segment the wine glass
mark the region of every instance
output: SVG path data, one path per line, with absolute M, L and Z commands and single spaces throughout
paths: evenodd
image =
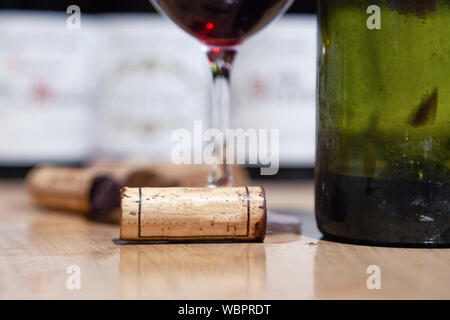
M 284 12 L 291 5 L 294 0 L 150 0 L 155 7 L 184 30 L 196 38 L 202 43 L 208 59 L 213 78 L 212 101 L 210 113 L 211 128 L 219 129 L 224 136 L 229 124 L 230 86 L 230 77 L 234 59 L 242 42 L 250 36 L 260 30 Z M 207 183 L 210 187 L 233 186 L 230 164 L 226 164 L 226 139 L 219 139 L 214 141 L 214 152 L 215 162 Z

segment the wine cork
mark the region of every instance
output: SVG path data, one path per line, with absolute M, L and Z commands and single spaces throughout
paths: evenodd
M 261 241 L 265 238 L 267 214 L 265 192 L 262 187 L 231 187 L 227 188 L 122 188 L 122 194 L 120 232 L 120 239 L 125 240 L 185 241 L 196 240 L 240 240 L 244 241 L 255 240 Z
M 44 167 L 40 167 L 32 170 L 27 177 L 26 181 L 27 189 L 34 204 L 42 206 L 56 209 L 89 213 L 100 214 L 107 213 L 120 206 L 120 186 L 115 180 L 105 175 L 99 175 L 95 170 L 76 168 Z
M 168 164 L 154 164 L 149 167 L 160 175 L 177 182 L 177 187 L 203 187 L 207 185 L 208 181 L 208 177 L 212 169 L 210 165 L 195 165 L 197 164 L 188 165 L 184 164 L 180 165 Z M 232 175 L 234 183 L 234 186 L 246 186 L 250 184 L 250 180 L 249 175 L 245 167 L 240 165 L 232 165 Z
M 113 177 L 121 186 L 136 187 L 170 187 L 177 186 L 177 182 L 174 178 L 168 177 L 162 173 L 147 165 L 142 164 L 124 163 L 116 163 L 101 162 L 93 164 L 92 169 L 97 171 L 98 173 Z
M 177 165 L 170 163 L 154 163 L 132 162 L 113 162 L 100 160 L 92 163 L 91 168 L 95 169 L 99 173 L 105 174 L 114 178 L 121 186 L 134 187 L 205 187 L 208 183 L 208 177 L 211 172 L 211 166 L 193 164 L 189 165 L 183 164 Z M 250 180 L 249 175 L 245 167 L 240 165 L 232 165 L 232 173 L 234 186 L 245 186 L 250 184 Z

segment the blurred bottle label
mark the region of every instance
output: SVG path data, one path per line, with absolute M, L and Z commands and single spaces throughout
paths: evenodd
M 101 64 L 102 74 L 100 97 L 99 127 L 100 147 L 103 154 L 111 157 L 138 156 L 149 158 L 153 161 L 169 161 L 172 146 L 171 135 L 176 128 L 192 128 L 195 120 L 204 120 L 209 102 L 209 93 L 210 77 L 206 58 L 198 42 L 164 19 L 155 15 L 141 15 L 121 16 L 111 15 L 103 20 L 103 28 L 105 35 Z
M 315 134 L 316 38 L 316 18 L 312 15 L 288 15 L 268 27 L 245 43 L 236 61 L 233 77 L 232 123 L 234 127 L 249 128 L 280 129 L 280 166 L 313 166 L 315 149 Z
M 210 101 L 211 75 L 199 43 L 174 25 L 158 16 L 145 14 L 88 16 L 83 14 L 82 28 L 75 30 L 66 29 L 66 14 L 4 12 L 0 16 L 0 120 L 0 164 L 28 165 L 43 161 L 65 161 L 78 162 L 97 155 L 122 158 L 139 156 L 154 161 L 169 160 L 172 147 L 171 135 L 174 130 L 180 128 L 192 129 L 195 120 L 207 120 Z M 314 160 L 315 90 L 315 53 L 316 33 L 315 18 L 311 16 L 287 16 L 246 42 L 236 61 L 233 77 L 233 91 L 231 117 L 233 128 L 280 129 L 280 157 L 282 166 L 312 165 Z
M 92 104 L 97 82 L 95 69 L 96 37 L 96 28 L 88 23 L 82 31 L 70 32 L 66 27 L 66 15 L 57 13 L 39 14 L 19 12 L 3 12 L 0 16 L 0 38 L 2 42 L 0 49 L 0 164 L 5 165 L 31 165 L 41 161 L 77 162 L 83 160 L 91 152 Z

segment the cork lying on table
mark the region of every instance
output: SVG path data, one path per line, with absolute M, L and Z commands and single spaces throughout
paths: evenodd
M 121 200 L 120 187 L 124 186 L 135 187 L 196 187 L 206 185 L 210 167 L 205 165 L 182 165 L 164 164 L 101 162 L 97 162 L 88 167 L 80 168 L 59 167 L 47 166 L 34 168 L 28 175 L 26 179 L 27 190 L 31 200 L 35 205 L 63 211 L 79 212 L 85 214 L 87 218 L 94 221 L 118 224 L 120 219 L 120 204 Z M 240 166 L 233 166 L 235 184 L 239 186 L 244 186 L 249 184 L 248 174 L 245 168 Z
M 207 185 L 208 176 L 211 172 L 211 165 L 193 164 L 189 165 L 185 164 L 176 165 L 171 163 L 149 163 L 117 162 L 99 161 L 92 163 L 91 168 L 96 171 L 111 176 L 123 186 L 132 187 L 203 187 Z M 246 186 L 250 184 L 250 177 L 245 167 L 240 165 L 232 165 L 231 170 L 235 186 Z
M 228 188 L 122 188 L 122 194 L 120 232 L 120 239 L 125 240 L 176 241 L 204 240 L 208 241 L 223 240 L 261 241 L 265 238 L 267 216 L 265 190 L 261 187 L 230 187 Z
M 37 205 L 56 209 L 80 212 L 84 213 L 103 214 L 109 213 L 113 209 L 120 206 L 120 186 L 114 179 L 107 175 L 100 174 L 95 170 L 80 168 L 39 167 L 32 170 L 28 175 L 26 179 L 27 190 L 33 203 Z
M 172 187 L 178 185 L 178 181 L 174 178 L 156 170 L 150 165 L 144 164 L 105 162 L 92 163 L 91 169 L 94 170 L 100 174 L 105 174 L 114 178 L 121 186 L 136 187 Z

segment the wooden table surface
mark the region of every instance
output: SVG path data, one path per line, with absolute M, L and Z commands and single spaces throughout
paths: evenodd
M 271 232 L 264 243 L 147 244 L 121 244 L 117 239 L 119 232 L 118 226 L 92 222 L 76 214 L 58 212 L 35 208 L 30 204 L 21 181 L 0 182 L 0 299 L 7 299 L 136 299 L 381 299 L 415 299 L 450 298 L 450 249 L 409 249 L 360 246 L 323 241 L 315 225 L 313 210 L 313 182 L 265 183 L 272 223 Z M 381 289 L 368 290 L 366 282 L 369 276 L 366 272 L 369 265 L 379 265 Z M 73 265 L 80 267 L 80 290 L 69 290 L 66 284 L 68 277 L 67 268 Z M 273 212 L 283 213 L 276 216 Z

